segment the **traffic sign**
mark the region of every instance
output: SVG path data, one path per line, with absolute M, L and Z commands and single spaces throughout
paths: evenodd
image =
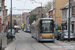
M 9 17 L 7 17 L 7 21 L 9 22 Z
M 58 24 L 56 24 L 56 27 L 58 27 Z

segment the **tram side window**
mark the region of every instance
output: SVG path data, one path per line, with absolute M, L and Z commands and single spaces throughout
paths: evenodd
M 53 30 L 52 25 L 51 24 L 49 28 L 52 32 Z

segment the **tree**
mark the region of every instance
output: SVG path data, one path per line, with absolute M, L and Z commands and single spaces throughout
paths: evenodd
M 58 25 L 57 30 L 61 30 L 61 26 L 59 26 Z
M 45 4 L 45 6 L 47 9 L 51 9 L 51 6 L 52 2 L 47 2 L 47 4 Z
M 36 16 L 37 15 L 33 14 L 29 17 L 29 24 L 33 23 L 34 20 L 36 20 Z

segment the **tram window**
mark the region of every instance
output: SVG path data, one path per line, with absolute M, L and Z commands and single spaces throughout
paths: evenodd
M 52 24 L 48 23 L 42 23 L 42 32 L 53 32 Z

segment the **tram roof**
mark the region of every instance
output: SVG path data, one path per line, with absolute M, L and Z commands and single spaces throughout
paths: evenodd
M 40 18 L 36 21 L 38 21 L 42 19 L 49 19 L 53 20 L 53 18 Z M 33 23 L 31 24 L 33 24 L 37 23 L 35 22 Z
M 52 19 L 53 21 L 53 18 L 40 18 L 37 20 L 46 19 Z

